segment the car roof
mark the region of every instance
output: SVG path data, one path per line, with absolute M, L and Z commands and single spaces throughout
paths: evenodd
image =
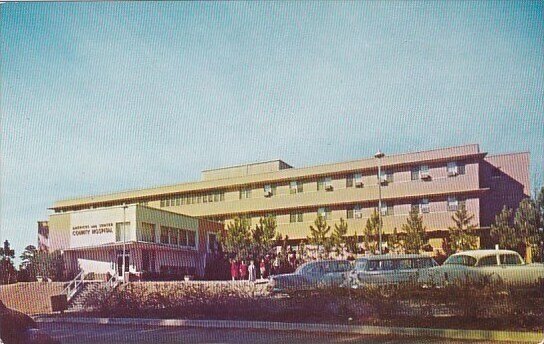
M 501 254 L 514 254 L 519 255 L 516 251 L 503 249 L 484 249 L 480 250 L 475 250 L 465 251 L 453 254 L 452 256 L 466 255 L 474 258 L 479 259 L 486 256 Z
M 380 255 L 372 255 L 365 257 L 359 258 L 355 261 L 370 260 L 386 260 L 403 259 L 424 258 L 433 258 L 431 257 L 426 255 L 420 254 L 382 254 Z

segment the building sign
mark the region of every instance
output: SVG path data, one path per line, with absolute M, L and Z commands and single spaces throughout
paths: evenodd
M 89 211 L 71 214 L 70 241 L 70 247 L 72 248 L 93 246 L 111 243 L 114 243 L 116 239 L 116 223 L 121 223 L 123 220 L 123 213 L 117 209 L 102 209 L 104 210 Z

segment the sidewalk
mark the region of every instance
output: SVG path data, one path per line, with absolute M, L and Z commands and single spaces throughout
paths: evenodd
M 296 331 L 326 333 L 337 333 L 371 335 L 415 336 L 420 337 L 432 337 L 448 339 L 477 340 L 510 341 L 529 343 L 540 343 L 544 341 L 544 333 L 530 332 L 467 330 L 443 329 L 413 328 L 368 326 L 352 325 L 318 324 L 292 323 L 249 321 L 219 320 L 190 320 L 168 319 L 145 319 L 123 318 L 39 318 L 34 319 L 39 323 L 72 323 L 87 324 L 120 325 L 153 326 L 176 327 L 215 328 L 236 329 L 263 329 L 277 331 Z

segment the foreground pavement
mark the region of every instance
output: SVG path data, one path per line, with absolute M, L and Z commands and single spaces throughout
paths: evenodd
M 405 337 L 375 336 L 352 334 L 334 334 L 310 333 L 293 331 L 289 332 L 278 331 L 240 329 L 216 329 L 176 327 L 139 326 L 121 325 L 107 325 L 63 323 L 40 323 L 39 326 L 64 344 L 109 343 L 113 342 L 118 343 L 234 343 L 246 344 L 271 343 L 306 343 L 310 344 L 323 343 L 370 343 L 374 344 L 412 343 L 435 344 L 447 342 L 452 343 L 493 343 L 489 341 L 475 341 L 445 340 L 441 338 L 423 338 Z

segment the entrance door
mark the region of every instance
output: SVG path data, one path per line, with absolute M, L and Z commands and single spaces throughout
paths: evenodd
M 143 250 L 142 253 L 142 270 L 145 271 L 150 272 L 154 272 L 155 268 L 155 252 L 150 250 Z
M 117 270 L 118 276 L 122 276 L 123 275 L 122 268 L 123 260 L 123 256 L 121 253 L 117 258 Z M 125 272 L 128 272 L 129 270 L 130 260 L 130 256 L 131 255 L 127 254 L 125 256 Z

